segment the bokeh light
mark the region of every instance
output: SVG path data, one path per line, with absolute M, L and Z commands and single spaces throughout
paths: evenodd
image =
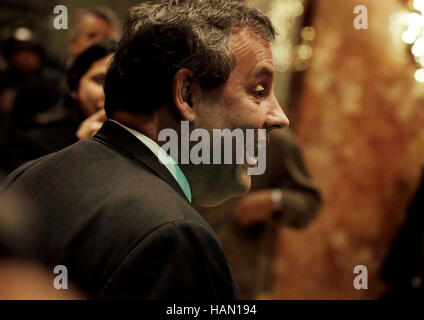
M 424 69 L 420 68 L 422 69 L 418 69 L 415 73 L 415 78 L 418 82 L 423 83 L 424 83 Z
M 284 1 L 274 1 L 270 6 L 268 14 L 279 33 L 273 45 L 275 64 L 276 69 L 281 72 L 292 71 L 303 71 L 308 67 L 310 58 L 312 57 L 313 52 L 311 44 L 316 35 L 315 29 L 310 26 L 304 27 L 300 33 L 300 43 L 295 45 L 299 38 L 293 36 L 295 33 L 297 36 L 298 18 L 305 12 L 304 0 L 288 0 Z
M 27 41 L 31 39 L 32 37 L 32 33 L 29 29 L 22 27 L 18 28 L 17 28 L 14 33 L 14 38 L 20 41 Z
M 400 26 L 403 24 L 403 26 L 406 30 L 402 33 L 402 41 L 410 46 L 410 50 L 419 69 L 415 73 L 415 79 L 419 82 L 424 83 L 424 0 L 416 0 L 409 2 L 410 12 L 406 15 L 399 15 L 398 19 L 397 19 L 393 20 L 393 23 L 397 20 L 397 25 Z

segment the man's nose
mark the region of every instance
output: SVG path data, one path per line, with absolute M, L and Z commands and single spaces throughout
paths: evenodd
M 274 95 L 270 107 L 267 119 L 266 126 L 270 129 L 277 128 L 281 129 L 287 127 L 289 124 L 289 120 L 288 118 L 282 109 Z

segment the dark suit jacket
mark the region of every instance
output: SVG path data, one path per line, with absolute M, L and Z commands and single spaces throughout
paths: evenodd
M 238 288 L 233 279 L 222 249 L 210 227 L 190 205 L 175 179 L 146 146 L 123 128 L 108 120 L 93 139 L 80 141 L 67 148 L 29 163 L 19 168 L 10 175 L 5 184 L 9 191 L 24 186 L 40 210 L 45 227 L 43 232 L 42 257 L 52 267 L 61 264 L 67 267 L 70 280 L 91 298 L 129 298 L 194 300 L 239 298 Z

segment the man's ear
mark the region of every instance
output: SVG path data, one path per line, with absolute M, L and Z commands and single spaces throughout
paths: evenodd
M 177 110 L 181 116 L 183 120 L 194 121 L 195 117 L 195 113 L 193 108 L 192 97 L 192 91 L 194 79 L 194 73 L 187 69 L 180 69 L 175 75 L 173 81 L 173 86 L 172 91 L 174 104 Z

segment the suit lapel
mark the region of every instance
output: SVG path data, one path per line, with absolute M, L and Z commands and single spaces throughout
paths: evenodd
M 167 183 L 186 200 L 188 201 L 183 191 L 178 183 L 166 167 L 162 164 L 154 153 L 142 142 L 124 128 L 117 124 L 111 121 L 106 121 L 100 130 L 93 138 L 94 139 L 113 148 L 125 156 L 136 161 L 137 162 L 142 164 Z

